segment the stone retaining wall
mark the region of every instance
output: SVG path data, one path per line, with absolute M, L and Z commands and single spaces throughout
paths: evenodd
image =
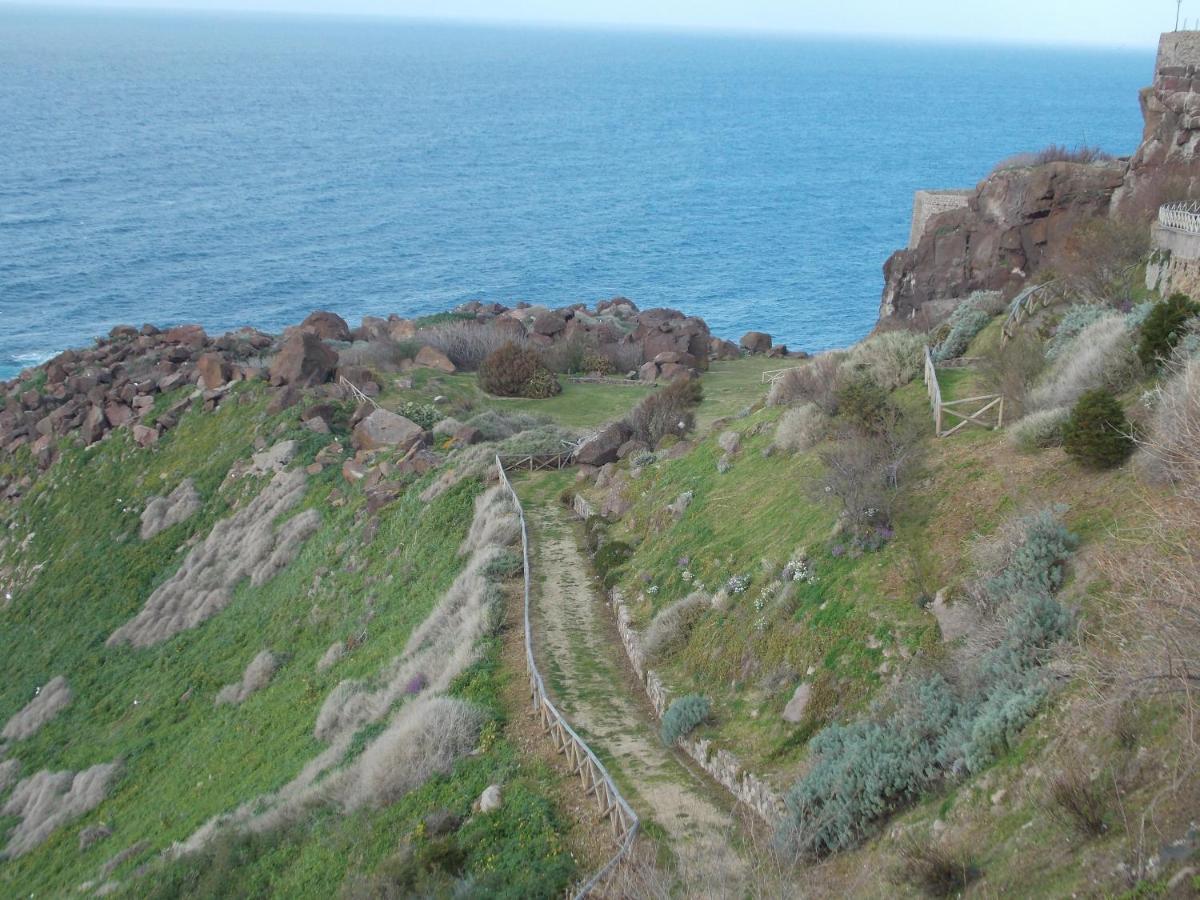
M 967 206 L 971 191 L 964 189 L 954 189 L 950 190 L 916 190 L 914 197 L 913 212 L 908 245 L 909 249 L 916 248 L 930 218 L 941 213 Z
M 710 739 L 685 739 L 680 740 L 679 745 L 707 774 L 724 787 L 740 802 L 748 806 L 768 824 L 774 826 L 782 819 L 785 809 L 782 798 L 764 779 L 745 770 L 736 755 L 724 749 L 718 749 Z M 647 668 L 640 634 L 633 625 L 631 615 L 622 595 L 615 588 L 610 596 L 619 634 L 627 655 L 655 710 L 657 717 L 661 719 L 669 704 L 670 693 L 656 672 Z

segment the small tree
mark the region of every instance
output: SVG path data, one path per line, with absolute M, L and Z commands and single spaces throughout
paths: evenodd
M 1088 391 L 1077 402 L 1063 428 L 1063 445 L 1068 455 L 1085 465 L 1100 469 L 1118 466 L 1130 457 L 1135 445 L 1129 423 L 1121 406 L 1114 396 L 1105 389 Z
M 554 375 L 542 362 L 535 351 L 511 343 L 507 343 L 488 355 L 480 365 L 478 375 L 479 384 L 484 391 L 495 396 L 518 397 L 541 399 L 559 393 L 561 386 Z
M 1181 293 L 1174 293 L 1167 299 L 1156 304 L 1150 312 L 1142 326 L 1138 352 L 1141 362 L 1147 366 L 1169 358 L 1171 352 L 1184 334 L 1186 321 L 1200 313 L 1200 305 L 1192 301 L 1188 296 Z
M 694 415 L 692 411 L 702 398 L 703 394 L 700 381 L 689 378 L 679 378 L 644 398 L 630 413 L 626 421 L 635 438 L 655 447 L 663 437 L 670 435 L 681 437 L 695 427 Z

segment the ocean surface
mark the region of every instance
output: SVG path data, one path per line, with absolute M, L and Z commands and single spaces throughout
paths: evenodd
M 885 257 L 906 242 L 914 189 L 974 185 L 1003 156 L 1055 143 L 1093 143 L 1119 155 L 1133 151 L 1141 132 L 1136 90 L 1152 78 L 1153 52 L 453 26 L 395 21 L 163 13 L 50 11 L 0 5 L 0 379 L 123 323 L 200 321 L 213 333 L 244 324 L 275 330 L 323 307 L 347 316 L 429 313 L 475 298 L 561 305 L 624 294 L 644 307 L 666 305 L 704 316 L 717 333 L 734 338 L 753 327 L 809 351 L 846 344 L 867 333 L 876 316 Z

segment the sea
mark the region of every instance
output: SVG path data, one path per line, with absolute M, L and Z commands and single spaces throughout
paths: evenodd
M 725 338 L 756 328 L 807 351 L 848 345 L 870 330 L 877 314 L 885 258 L 907 241 L 914 190 L 974 186 L 1003 157 L 1053 144 L 1096 145 L 1118 156 L 1132 153 L 1142 133 L 1137 91 L 1152 79 L 1154 51 L 892 42 L 864 39 L 455 25 L 385 19 L 53 9 L 0 5 L 0 379 L 107 332 L 114 324 L 201 322 L 212 334 L 243 325 L 276 330 L 321 307 L 346 316 L 431 314 L 471 299 L 563 305 L 622 295 L 645 307 L 669 306 L 702 316 Z

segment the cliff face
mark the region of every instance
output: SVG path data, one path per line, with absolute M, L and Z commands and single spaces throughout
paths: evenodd
M 1121 187 L 1126 169 L 1125 162 L 1078 163 L 1056 162 L 1046 164 L 1008 169 L 994 173 L 977 186 L 966 207 L 932 216 L 914 249 L 895 252 L 885 265 L 885 284 L 880 316 L 908 316 L 930 301 L 961 297 L 975 290 L 1002 290 L 1023 280 L 1060 247 L 1077 224 L 1093 216 L 1107 213 L 1114 190 Z
M 1160 40 L 1154 83 L 1139 94 L 1145 125 L 1141 144 L 1129 162 L 1128 170 L 1122 186 L 1113 199 L 1114 211 L 1123 214 L 1138 215 L 1155 210 L 1160 203 L 1195 197 L 1200 189 L 1200 31 L 1164 33 Z
M 910 316 L 928 302 L 962 297 L 976 289 L 1003 290 L 1020 284 L 1061 248 L 1073 227 L 1092 216 L 1113 214 L 1150 219 L 1163 202 L 1200 196 L 1200 32 L 1172 32 L 1161 36 L 1153 84 L 1140 93 L 1145 127 L 1141 144 L 1131 159 L 1091 163 L 1055 162 L 994 172 L 976 187 L 965 208 L 932 217 L 914 247 L 894 253 L 884 265 L 885 283 L 879 316 Z

